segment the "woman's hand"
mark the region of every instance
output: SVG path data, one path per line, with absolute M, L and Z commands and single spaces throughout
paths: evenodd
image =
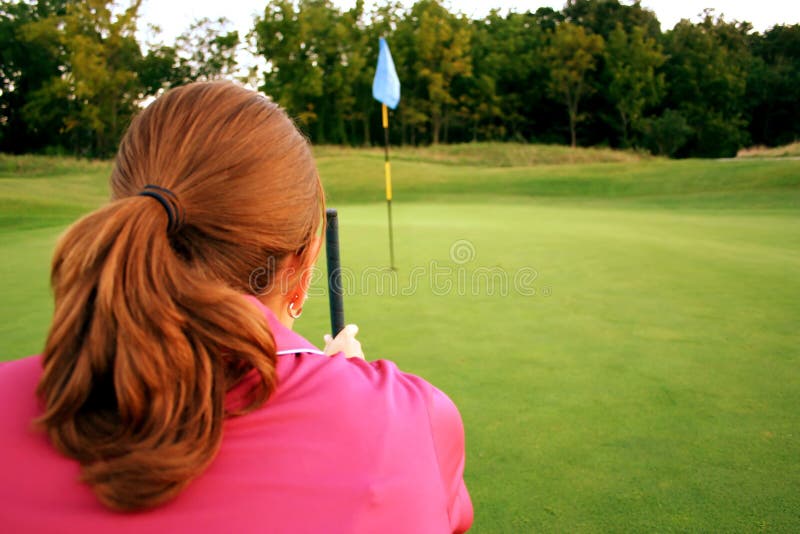
M 339 352 L 343 352 L 347 358 L 355 357 L 365 359 L 360 342 L 355 337 L 359 330 L 356 324 L 347 324 L 334 339 L 328 334 L 324 335 L 325 346 L 324 350 L 325 354 L 330 356 Z

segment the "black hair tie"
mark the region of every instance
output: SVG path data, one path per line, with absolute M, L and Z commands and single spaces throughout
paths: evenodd
M 173 192 L 163 187 L 151 184 L 147 184 L 142 191 L 137 194 L 140 196 L 146 196 L 157 200 L 165 210 L 168 216 L 168 221 L 167 232 L 171 233 L 177 230 L 182 224 L 182 218 L 178 208 L 177 197 Z

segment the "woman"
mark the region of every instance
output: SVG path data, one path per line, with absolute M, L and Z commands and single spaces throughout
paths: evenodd
M 111 178 L 112 202 L 71 225 L 57 245 L 51 272 L 56 309 L 43 355 L 0 366 L 0 473 L 0 524 L 5 532 L 460 532 L 469 529 L 473 511 L 463 480 L 464 449 L 462 424 L 456 408 L 445 395 L 420 378 L 400 372 L 390 361 L 365 362 L 351 326 L 321 351 L 290 329 L 301 311 L 319 248 L 325 199 L 308 144 L 281 109 L 258 94 L 228 83 L 198 83 L 169 91 L 135 118 L 121 143 Z M 267 290 L 254 296 L 252 273 Z

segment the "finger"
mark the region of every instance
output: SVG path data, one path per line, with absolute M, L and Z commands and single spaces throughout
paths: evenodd
M 345 328 L 350 336 L 356 336 L 359 330 L 358 326 L 355 324 L 347 324 Z
M 353 338 L 358 331 L 358 327 L 355 325 L 346 325 L 335 337 L 336 340 L 345 340 Z

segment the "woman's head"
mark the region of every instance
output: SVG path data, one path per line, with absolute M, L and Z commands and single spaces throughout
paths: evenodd
M 120 146 L 111 178 L 112 200 L 134 198 L 148 183 L 164 187 L 174 193 L 184 221 L 179 231 L 170 236 L 173 246 L 188 262 L 202 267 L 232 288 L 242 292 L 249 292 L 250 276 L 255 267 L 273 265 L 275 259 L 306 249 L 321 224 L 323 193 L 309 145 L 281 108 L 260 94 L 226 82 L 192 84 L 172 90 L 158 99 L 134 119 Z M 166 228 L 166 212 L 153 201 L 135 199 L 146 213 Z
M 132 510 L 156 505 L 174 496 L 210 463 L 220 444 L 226 391 L 252 369 L 260 378 L 249 392 L 249 410 L 263 402 L 275 386 L 275 345 L 264 318 L 241 295 L 251 291 L 252 272 L 258 270 L 261 287 L 274 281 L 280 265 L 310 265 L 316 252 L 316 232 L 322 223 L 323 193 L 308 144 L 281 109 L 257 93 L 224 82 L 192 84 L 169 91 L 136 117 L 122 140 L 111 179 L 112 202 L 73 224 L 60 240 L 55 251 L 51 277 L 56 307 L 44 354 L 44 371 L 38 391 L 46 410 L 39 420 L 58 450 L 82 462 L 82 476 L 104 504 L 116 509 Z M 281 286 L 291 302 L 293 284 L 303 283 L 297 275 Z M 161 192 L 161 200 L 138 194 L 146 189 Z M 169 212 L 176 214 L 175 223 L 168 228 Z

